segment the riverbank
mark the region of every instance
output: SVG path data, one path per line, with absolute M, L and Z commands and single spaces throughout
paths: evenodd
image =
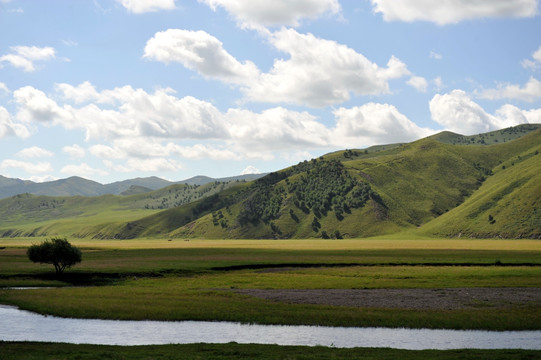
M 243 359 L 273 360 L 278 359 L 319 359 L 323 360 L 334 359 L 354 359 L 377 360 L 389 359 L 414 360 L 427 360 L 431 359 L 446 360 L 509 360 L 536 359 L 541 358 L 541 351 L 517 350 L 473 350 L 469 349 L 440 351 L 434 350 L 404 350 L 373 348 L 363 348 L 341 349 L 321 347 L 287 346 L 244 344 L 198 344 L 176 345 L 142 346 L 106 346 L 40 343 L 25 342 L 0 342 L 0 353 L 3 358 L 13 360 L 26 360 L 35 359 L 50 360 L 54 359 L 75 360 L 105 359 L 128 360 L 142 360 L 159 358 L 164 360 L 181 358 L 185 360 L 198 359 L 232 360 Z

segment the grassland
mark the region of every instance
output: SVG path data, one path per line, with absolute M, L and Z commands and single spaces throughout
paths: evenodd
M 69 317 L 121 319 L 191 320 L 217 320 L 269 324 L 297 324 L 341 326 L 377 326 L 423 328 L 484 329 L 500 330 L 541 329 L 541 309 L 538 304 L 501 305 L 473 302 L 470 307 L 451 310 L 371 307 L 359 307 L 287 303 L 267 300 L 244 294 L 238 290 L 326 289 L 541 288 L 541 242 L 532 240 L 439 239 L 396 237 L 393 239 L 357 239 L 335 240 L 310 239 L 292 240 L 186 240 L 150 239 L 122 240 L 73 240 L 75 244 L 83 249 L 83 262 L 67 272 L 60 278 L 55 277 L 50 265 L 32 264 L 26 257 L 24 249 L 38 239 L 18 238 L 0 240 L 0 286 L 54 286 L 58 288 L 31 290 L 0 289 L 0 303 L 13 305 L 41 313 Z M 413 351 L 382 349 L 338 349 L 229 344 L 217 345 L 204 344 L 139 347 L 119 347 L 55 344 L 0 343 L 0 352 L 16 359 L 146 358 L 150 357 L 173 358 L 181 351 L 187 359 L 208 358 L 222 359 L 245 358 L 286 358 L 290 359 L 349 358 L 383 359 L 390 358 L 492 359 L 505 358 L 537 358 L 540 352 L 499 350 Z
M 26 258 L 23 246 L 30 240 L 3 240 L 0 252 L 0 285 L 5 286 L 67 286 L 59 288 L 36 290 L 0 290 L 0 302 L 17 305 L 29 310 L 62 316 L 95 318 L 183 320 L 224 320 L 261 323 L 312 324 L 339 326 L 399 326 L 439 328 L 536 329 L 540 327 L 541 309 L 535 306 L 527 309 L 511 307 L 499 309 L 497 315 L 490 306 L 448 311 L 434 311 L 409 309 L 357 308 L 273 302 L 236 293 L 234 289 L 355 289 L 396 288 L 541 287 L 541 243 L 529 240 L 396 240 L 366 240 L 232 241 L 174 241 L 154 240 L 153 249 L 147 248 L 153 240 L 118 241 L 114 242 L 77 241 L 85 249 L 83 262 L 60 279 L 53 276 L 48 266 L 32 264 Z M 281 271 L 261 271 L 268 268 L 277 268 Z
M 439 359 L 443 360 L 474 359 L 478 360 L 487 359 L 496 360 L 533 359 L 537 358 L 538 352 L 534 351 L 514 350 L 460 350 L 438 351 L 429 350 L 419 351 L 388 349 L 359 348 L 351 349 L 332 349 L 321 347 L 282 346 L 268 345 L 212 344 L 145 346 L 126 347 L 59 344 L 19 343 L 0 343 L 0 348 L 7 357 L 14 360 L 46 359 L 76 359 L 80 360 L 91 359 L 157 359 L 178 359 L 180 353 L 182 359 L 214 359 L 218 360 L 241 359 L 362 359 L 370 360 L 391 359 Z
M 244 344 L 201 344 L 146 346 L 137 346 L 129 347 L 59 344 L 21 343 L 0 343 L 0 352 L 8 359 L 14 360 L 55 359 L 75 360 L 102 359 L 132 360 L 163 359 L 212 359 L 216 360 L 251 359 L 291 359 L 362 359 L 369 360 L 400 359 L 407 360 L 411 359 L 422 360 L 428 359 L 451 360 L 514 360 L 537 359 L 540 353 L 536 351 L 514 350 L 456 350 L 442 351 L 426 350 L 420 351 L 366 348 L 338 349 L 318 347 L 284 346 Z

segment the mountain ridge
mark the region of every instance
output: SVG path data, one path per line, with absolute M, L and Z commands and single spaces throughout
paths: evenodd
M 256 179 L 265 175 L 265 173 L 259 174 L 250 174 L 219 178 L 213 178 L 205 176 L 197 176 L 187 179 L 175 182 L 166 180 L 155 176 L 134 178 L 107 184 L 103 184 L 77 176 L 40 183 L 34 182 L 29 180 L 25 180 L 10 178 L 0 175 L 0 199 L 26 193 L 37 195 L 54 196 L 99 196 L 109 194 L 118 195 L 126 191 L 132 186 L 138 186 L 156 190 L 175 184 L 179 184 L 202 185 L 213 182 L 221 182 L 249 180 Z

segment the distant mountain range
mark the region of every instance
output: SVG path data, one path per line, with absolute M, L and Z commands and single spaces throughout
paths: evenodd
M 168 181 L 155 176 L 125 180 L 104 185 L 100 183 L 75 176 L 64 179 L 40 183 L 30 181 L 4 177 L 0 174 L 0 199 L 26 193 L 35 195 L 58 196 L 98 196 L 108 194 L 119 195 L 125 193 L 131 194 L 134 191 L 142 192 L 156 190 L 175 184 L 202 185 L 213 182 L 250 181 L 261 177 L 267 174 L 249 174 L 217 179 L 205 176 L 197 176 L 184 180 L 176 182 Z

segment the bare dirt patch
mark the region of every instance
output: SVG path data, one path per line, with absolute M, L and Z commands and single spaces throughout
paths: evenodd
M 356 307 L 418 309 L 450 310 L 482 308 L 499 308 L 537 306 L 541 306 L 541 288 L 444 288 L 440 289 L 270 289 L 235 289 L 236 293 L 252 296 L 269 300 L 294 304 L 311 304 Z

